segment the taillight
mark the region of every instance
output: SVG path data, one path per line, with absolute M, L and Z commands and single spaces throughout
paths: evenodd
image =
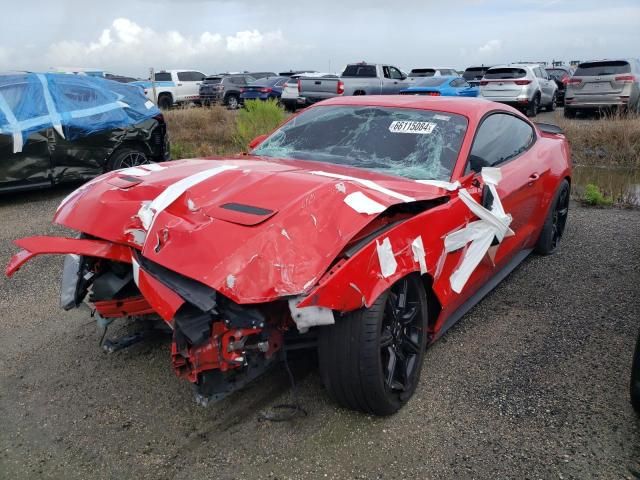
M 531 82 L 531 80 L 515 80 L 514 84 L 522 86 L 525 85 L 529 85 Z
M 338 80 L 337 85 L 337 94 L 339 94 L 340 95 L 344 93 L 345 89 L 344 83 L 340 80 Z
M 480 85 L 483 86 L 489 85 L 488 84 L 489 82 L 485 80 L 481 80 L 483 81 L 480 81 Z
M 566 75 L 562 77 L 561 82 L 562 83 L 566 86 L 569 81 L 570 77 L 567 75 Z
M 260 93 L 269 93 L 273 90 L 270 88 L 268 88 L 264 87 L 266 88 L 262 88 L 258 91 L 260 91 Z
M 582 79 L 580 78 L 572 77 L 567 80 L 567 84 L 580 84 L 582 81 Z
M 297 85 L 298 93 L 300 93 L 302 89 L 301 86 L 301 81 L 299 78 L 297 81 Z
M 615 81 L 625 83 L 632 83 L 636 81 L 636 77 L 633 75 L 621 75 L 623 76 L 619 76 L 615 77 Z
M 441 95 L 440 92 L 427 92 L 427 95 L 430 96 L 439 96 Z
M 240 88 L 240 93 L 243 93 L 247 90 L 245 88 Z

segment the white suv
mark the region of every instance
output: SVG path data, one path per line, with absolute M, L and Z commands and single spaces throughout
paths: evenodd
M 549 75 L 544 67 L 540 65 L 522 64 L 511 64 L 489 68 L 480 82 L 480 95 L 489 100 L 507 104 L 526 111 L 527 116 L 535 117 L 541 107 L 545 107 L 549 112 L 555 110 L 556 106 L 557 84 Z

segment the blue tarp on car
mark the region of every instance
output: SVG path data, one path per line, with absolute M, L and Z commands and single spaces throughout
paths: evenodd
M 64 138 L 71 140 L 101 131 L 129 126 L 160 114 L 158 108 L 146 98 L 141 87 L 121 83 L 97 77 L 55 73 L 13 73 L 0 75 L 0 134 L 13 135 L 14 153 L 20 152 L 30 134 L 44 129 L 53 127 Z

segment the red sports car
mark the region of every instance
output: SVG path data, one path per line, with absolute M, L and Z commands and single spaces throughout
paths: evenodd
M 87 300 L 103 324 L 116 317 L 157 320 L 171 327 L 173 338 L 171 359 L 175 373 L 195 384 L 199 401 L 217 400 L 251 380 L 293 348 L 318 348 L 320 373 L 331 396 L 342 406 L 378 415 L 394 414 L 412 395 L 419 380 L 426 346 L 434 341 L 495 286 L 532 251 L 550 255 L 557 247 L 567 220 L 571 174 L 569 144 L 556 126 L 533 124 L 513 108 L 484 100 L 405 96 L 341 97 L 317 104 L 292 118 L 270 135 L 253 140 L 250 154 L 226 158 L 188 159 L 109 172 L 70 194 L 59 206 L 54 221 L 78 232 L 78 238 L 26 237 L 15 242 L 22 250 L 13 257 L 6 272 L 10 276 L 32 257 L 41 254 L 66 254 L 61 291 L 63 309 L 70 309 Z

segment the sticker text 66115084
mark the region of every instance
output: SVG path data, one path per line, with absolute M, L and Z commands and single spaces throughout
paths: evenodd
M 434 129 L 438 124 L 430 122 L 410 121 L 393 121 L 389 126 L 389 131 L 393 133 L 427 134 L 431 134 Z

